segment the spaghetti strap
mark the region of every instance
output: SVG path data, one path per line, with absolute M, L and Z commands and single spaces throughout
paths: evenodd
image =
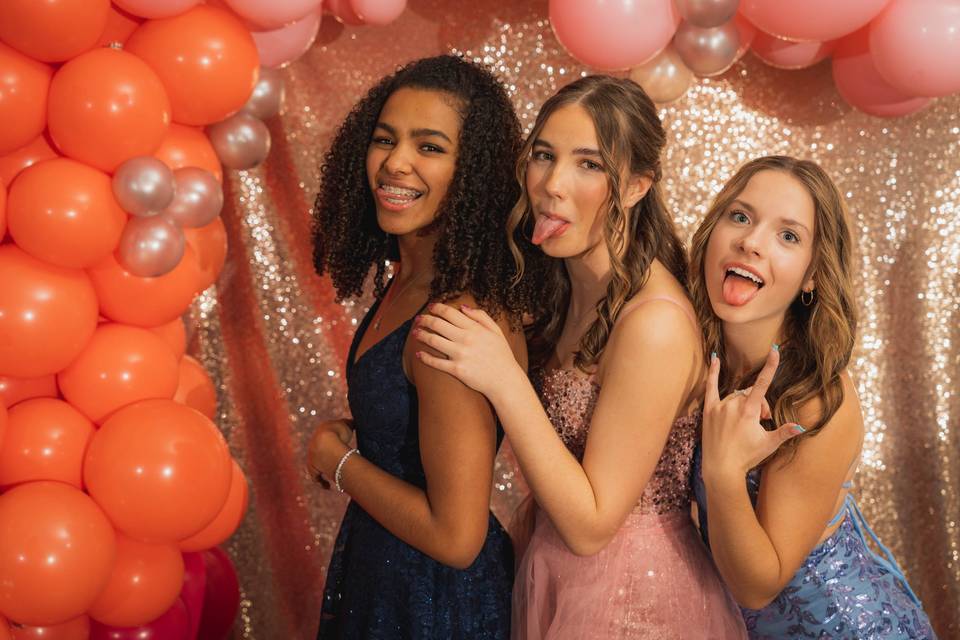
M 671 296 L 661 295 L 637 301 L 632 301 L 626 304 L 621 310 L 618 320 L 624 317 L 631 312 L 647 303 L 655 301 L 666 301 L 678 307 L 690 321 L 692 326 L 698 335 L 700 331 L 700 327 L 696 319 L 688 308 Z

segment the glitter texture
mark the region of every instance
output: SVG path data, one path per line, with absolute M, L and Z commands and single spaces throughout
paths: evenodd
M 326 16 L 314 49 L 285 70 L 287 100 L 284 114 L 268 123 L 274 144 L 267 164 L 253 171 L 230 173 L 226 181 L 228 205 L 223 212 L 231 248 L 221 281 L 194 305 L 191 350 L 209 369 L 220 392 L 220 424 L 251 484 L 250 508 L 244 524 L 227 545 L 240 575 L 243 599 L 235 636 L 247 639 L 312 638 L 316 631 L 326 565 L 345 501 L 313 484 L 305 471 L 305 447 L 317 422 L 346 414 L 343 366 L 352 332 L 370 300 L 336 303 L 329 281 L 314 276 L 309 213 L 319 182 L 319 164 L 334 130 L 347 111 L 379 77 L 410 59 L 454 50 L 491 65 L 509 87 L 523 125 L 529 129 L 541 102 L 559 87 L 588 70 L 564 53 L 547 24 L 547 2 L 409 0 L 407 12 L 390 27 L 344 27 Z M 741 163 L 760 154 L 784 153 L 816 160 L 836 179 L 851 208 L 860 263 L 856 279 L 861 324 L 851 372 L 859 391 L 868 430 L 857 489 L 864 514 L 896 556 L 922 600 L 940 637 L 960 637 L 960 498 L 957 494 L 960 465 L 956 381 L 960 373 L 958 266 L 960 262 L 960 95 L 937 100 L 926 110 L 905 118 L 884 121 L 852 110 L 835 92 L 828 63 L 794 73 L 770 69 L 749 55 L 721 77 L 697 81 L 685 97 L 660 110 L 670 139 L 664 159 L 664 193 L 685 238 L 689 238 L 713 197 Z M 493 491 L 495 509 L 504 521 L 523 495 L 523 484 L 508 449 L 500 454 Z

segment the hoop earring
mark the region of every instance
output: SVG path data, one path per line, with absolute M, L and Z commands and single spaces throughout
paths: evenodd
M 814 290 L 809 291 L 801 291 L 800 299 L 803 306 L 808 307 L 812 305 L 814 301 Z

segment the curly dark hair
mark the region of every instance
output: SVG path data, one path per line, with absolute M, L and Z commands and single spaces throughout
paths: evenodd
M 507 241 L 506 220 L 520 192 L 514 169 L 521 146 L 521 128 L 505 89 L 491 72 L 458 56 L 444 55 L 412 61 L 376 84 L 352 109 L 336 133 L 322 164 L 320 189 L 314 205 L 314 262 L 318 274 L 330 273 L 339 300 L 360 294 L 373 265 L 375 296 L 383 296 L 386 283 L 386 261 L 398 258 L 396 239 L 380 229 L 366 171 L 365 157 L 380 113 L 390 94 L 403 87 L 446 92 L 457 99 L 462 121 L 455 172 L 434 223 L 420 233 L 438 233 L 432 260 L 435 272 L 430 288 L 431 300 L 448 300 L 462 293 L 472 293 L 479 305 L 495 316 L 504 310 L 514 324 L 526 313 L 536 313 L 539 283 L 536 273 L 514 282 L 515 266 Z M 539 253 L 529 240 L 518 235 L 514 241 L 523 253 Z

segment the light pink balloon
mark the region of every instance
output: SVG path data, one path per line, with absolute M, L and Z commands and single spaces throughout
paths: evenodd
M 736 54 L 735 61 L 740 60 L 750 48 L 758 32 L 755 26 L 751 23 L 741 14 L 737 13 L 734 18 L 734 23 L 738 31 L 739 39 L 739 46 Z
M 863 29 L 839 41 L 832 60 L 833 79 L 840 94 L 849 104 L 864 112 L 878 117 L 894 117 L 906 115 L 918 111 L 931 102 L 930 98 L 909 96 L 890 85 L 880 76 L 875 66 L 869 50 L 868 29 Z
M 326 12 L 331 15 L 342 24 L 354 26 L 359 26 L 364 24 L 363 20 L 356 14 L 351 5 L 350 0 L 324 0 L 323 7 Z
M 624 69 L 641 65 L 651 59 L 669 43 L 681 19 L 672 0 L 549 0 L 549 17 L 556 36 L 570 54 L 589 66 L 604 70 Z
M 321 0 L 224 0 L 225 4 L 240 16 L 262 30 L 274 30 L 299 20 L 320 8 Z
M 741 0 L 740 10 L 758 29 L 785 39 L 801 41 L 807 40 L 824 41 L 835 39 L 850 33 L 864 26 L 879 13 L 890 0 Z
M 113 0 L 114 4 L 134 15 L 150 19 L 154 19 L 171 17 L 185 12 L 200 3 L 201 0 Z
M 358 17 L 366 24 L 376 26 L 383 26 L 392 22 L 402 14 L 406 7 L 407 0 L 349 0 L 352 8 Z
M 916 95 L 938 97 L 960 91 L 960 3 L 955 0 L 893 0 L 870 26 L 869 44 L 878 72 L 892 85 L 903 91 Z
M 813 65 L 829 57 L 836 47 L 837 41 L 818 42 L 814 41 L 797 42 L 785 40 L 758 30 L 751 47 L 753 53 L 765 63 L 776 68 L 792 70 L 805 68 Z
M 265 67 L 278 67 L 285 66 L 305 53 L 312 45 L 317 35 L 321 22 L 321 11 L 318 10 L 289 25 L 271 31 L 255 31 L 251 32 L 259 54 L 261 65 Z

